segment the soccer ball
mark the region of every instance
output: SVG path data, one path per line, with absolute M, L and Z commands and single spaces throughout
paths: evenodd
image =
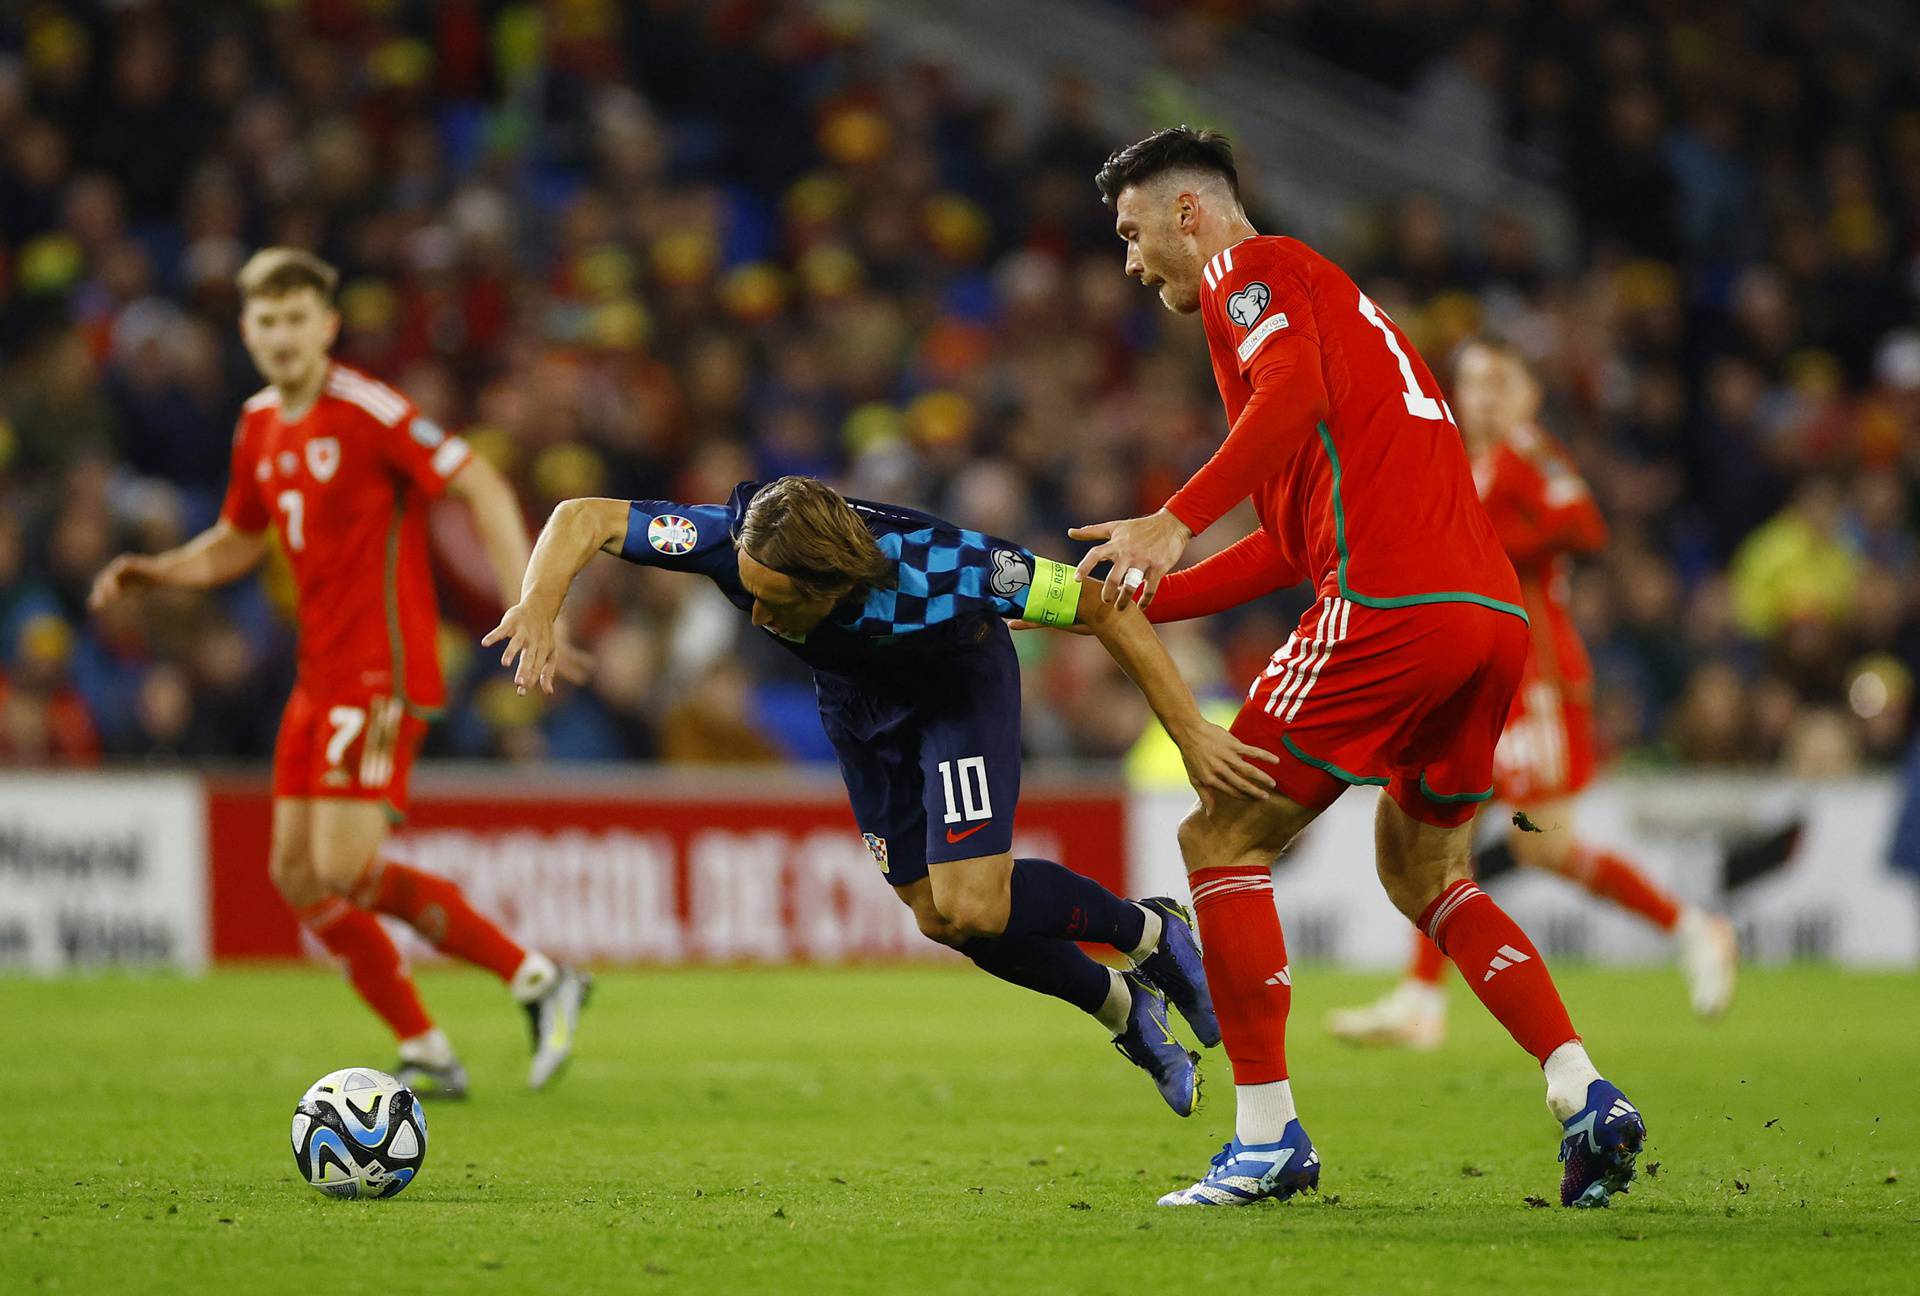
M 413 1092 L 388 1073 L 366 1067 L 353 1067 L 332 1072 L 314 1083 L 300 1099 L 292 1120 L 291 1141 L 297 1167 L 310 1184 L 329 1195 L 345 1198 L 394 1196 L 408 1186 L 423 1165 L 427 1139 L 425 1112 Z

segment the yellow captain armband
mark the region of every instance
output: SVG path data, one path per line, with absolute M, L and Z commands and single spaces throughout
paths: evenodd
M 1034 572 L 1022 614 L 1024 620 L 1048 626 L 1061 626 L 1074 624 L 1081 591 L 1081 583 L 1074 567 L 1052 560 L 1035 556 Z

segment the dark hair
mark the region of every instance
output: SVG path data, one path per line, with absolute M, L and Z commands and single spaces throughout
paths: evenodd
M 1168 171 L 1198 170 L 1224 177 L 1236 201 L 1239 201 L 1239 185 L 1230 142 L 1219 132 L 1182 125 L 1163 129 L 1112 154 L 1097 174 L 1096 181 L 1105 203 L 1111 207 L 1126 187 L 1142 184 Z
M 788 475 L 761 488 L 752 498 L 734 538 L 739 547 L 758 562 L 791 578 L 804 598 L 832 597 L 836 600 L 885 584 L 892 571 L 892 563 L 885 557 L 858 514 L 838 493 L 816 479 Z

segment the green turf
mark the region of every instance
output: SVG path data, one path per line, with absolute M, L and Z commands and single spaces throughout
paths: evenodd
M 552 1094 L 523 1093 L 523 1023 L 496 986 L 476 974 L 427 973 L 423 987 L 473 1070 L 476 1098 L 432 1107 L 432 1140 L 422 1177 L 392 1202 L 333 1202 L 297 1180 L 285 1139 L 294 1100 L 323 1071 L 391 1056 L 381 1034 L 335 978 L 319 972 L 227 973 L 203 980 L 0 981 L 0 1291 L 354 1290 L 427 1291 L 1057 1292 L 1321 1291 L 1634 1292 L 1914 1290 L 1920 1258 L 1919 1050 L 1914 979 L 1805 970 L 1748 975 L 1733 1017 L 1713 1028 L 1689 1020 L 1673 976 L 1565 970 L 1560 978 L 1597 1058 L 1649 1115 L 1657 1173 L 1606 1212 L 1534 1208 L 1528 1197 L 1555 1198 L 1554 1132 L 1541 1104 L 1538 1072 L 1455 986 L 1455 1035 L 1427 1056 L 1348 1052 L 1319 1031 L 1323 1010 L 1379 989 L 1383 981 L 1302 969 L 1292 1057 L 1298 1096 L 1327 1166 L 1320 1197 L 1235 1212 L 1156 1210 L 1157 1193 L 1192 1178 L 1228 1131 L 1225 1058 L 1207 1056 L 1216 1101 L 1182 1123 L 1076 1014 L 963 969 L 623 973 L 602 977 L 574 1070 Z

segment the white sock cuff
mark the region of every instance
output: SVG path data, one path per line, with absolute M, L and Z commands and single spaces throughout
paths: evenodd
M 558 968 L 547 956 L 536 951 L 529 951 L 509 982 L 509 989 L 515 999 L 523 1003 L 532 1002 L 544 996 L 551 988 L 558 974 Z
M 1163 915 L 1158 911 L 1137 901 L 1129 901 L 1144 914 L 1142 938 L 1138 946 L 1128 952 L 1128 957 L 1136 966 L 1152 954 L 1159 944 L 1164 933 L 1165 924 Z
M 1297 1117 L 1289 1079 L 1273 1082 L 1250 1085 L 1236 1085 L 1236 1137 L 1242 1144 L 1257 1145 L 1277 1143 L 1284 1135 L 1286 1126 Z
M 1108 1032 L 1112 1036 L 1117 1038 L 1125 1032 L 1132 1007 L 1132 989 L 1128 980 L 1116 970 L 1108 968 L 1110 983 L 1108 997 L 1092 1014 Z
M 1559 1046 L 1543 1061 L 1542 1068 L 1547 1084 L 1547 1103 L 1556 1118 L 1564 1121 L 1584 1105 L 1588 1088 L 1592 1082 L 1600 1078 L 1580 1040 L 1574 1039 Z
M 438 1069 L 453 1065 L 457 1058 L 449 1040 L 442 1030 L 436 1027 L 423 1033 L 400 1041 L 398 1045 L 398 1054 L 402 1061 L 414 1063 Z

